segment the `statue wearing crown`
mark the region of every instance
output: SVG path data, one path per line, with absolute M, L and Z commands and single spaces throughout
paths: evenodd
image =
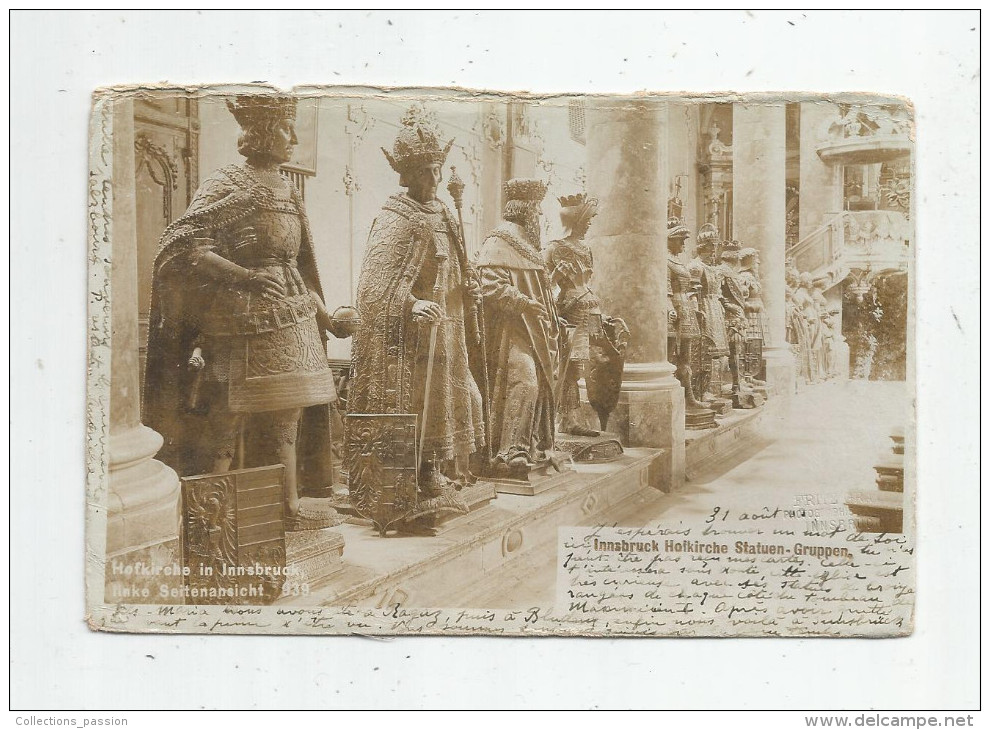
M 747 304 L 750 298 L 750 278 L 742 271 L 741 256 L 741 247 L 738 241 L 733 240 L 724 243 L 720 254 L 722 279 L 722 287 L 727 337 L 729 349 L 729 367 L 732 378 L 732 400 L 734 409 L 751 409 L 763 405 L 764 400 L 762 394 L 756 391 L 746 376 L 745 365 L 745 347 L 747 335 L 750 330 L 750 321 L 747 311 Z
M 625 346 L 628 340 L 629 329 L 621 319 L 603 316 L 598 299 L 590 286 L 594 270 L 593 253 L 584 240 L 598 208 L 598 200 L 582 193 L 559 198 L 561 223 L 564 229 L 564 238 L 550 242 L 543 253 L 552 285 L 558 289 L 556 301 L 557 310 L 568 333 L 559 407 L 561 433 L 581 437 L 597 437 L 601 433 L 581 421 L 579 381 L 585 377 L 589 403 L 597 413 L 601 430 L 605 430 L 618 395 L 618 386 L 621 382 Z
M 480 274 L 487 345 L 487 370 L 489 381 L 489 401 L 492 405 L 491 432 L 492 474 L 497 478 L 528 480 L 531 470 L 556 464 L 554 453 L 555 444 L 556 388 L 559 380 L 561 331 L 540 241 L 541 204 L 546 192 L 546 184 L 541 180 L 513 179 L 505 183 L 503 221 L 486 237 L 477 259 Z
M 728 357 L 729 353 L 723 297 L 723 280 L 725 275 L 718 260 L 720 236 L 713 223 L 705 223 L 697 234 L 696 259 L 691 262 L 692 267 L 700 271 L 699 303 L 702 335 L 697 355 L 697 366 L 694 372 L 695 393 L 723 416 L 731 407 L 731 402 L 722 398 L 722 360 Z
M 332 482 L 329 447 L 329 405 L 336 397 L 325 349 L 326 335 L 349 336 L 326 312 L 306 213 L 298 190 L 280 175 L 279 166 L 289 160 L 297 140 L 294 129 L 296 101 L 288 96 L 257 94 L 238 97 L 227 104 L 242 130 L 237 147 L 246 162 L 221 168 L 204 180 L 186 212 L 165 229 L 154 264 L 146 378 L 144 385 L 144 420 L 166 437 L 162 457 L 182 475 L 228 472 L 237 453 L 239 466 L 285 464 L 284 490 L 288 529 L 317 528 L 340 522 L 328 501 L 300 497 L 300 484 L 323 490 Z
M 371 517 L 382 534 L 391 526 L 415 532 L 417 522 L 441 512 L 464 513 L 469 509 L 458 493 L 475 479 L 469 471 L 470 456 L 484 449 L 486 436 L 481 393 L 472 373 L 472 361 L 480 345 L 478 277 L 470 265 L 459 224 L 445 204 L 436 198 L 443 166 L 454 140 L 444 141 L 434 118 L 417 105 L 406 112 L 391 152 L 382 150 L 406 191 L 389 196 L 371 227 L 361 270 L 356 301 L 360 322 L 352 347 L 352 370 L 348 398 L 348 440 L 351 503 L 362 513 Z

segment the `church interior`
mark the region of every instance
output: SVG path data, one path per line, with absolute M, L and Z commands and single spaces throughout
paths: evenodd
M 912 386 L 911 356 L 913 142 L 910 111 L 896 99 L 824 98 L 713 100 L 681 97 L 505 97 L 455 92 L 365 92 L 297 88 L 292 157 L 279 168 L 304 205 L 325 306 L 331 314 L 358 306 L 369 237 L 388 197 L 403 192 L 389 155 L 411 107 L 449 140 L 436 195 L 451 213 L 470 262 L 478 261 L 512 198 L 510 181 L 541 180 L 540 248 L 569 236 L 563 201 L 596 201 L 583 243 L 591 255 L 586 285 L 600 304 L 597 323 L 625 327 L 600 339 L 618 353 L 611 362 L 614 393 L 603 418 L 592 364 L 574 379 L 573 425 L 557 432 L 558 461 L 526 476 L 479 475 L 454 508 L 418 520 L 415 530 L 386 529 L 350 496 L 357 462 L 349 459 L 347 396 L 355 337 L 329 336 L 325 354 L 339 399 L 330 404 L 329 437 L 322 443 L 332 475 L 317 484 L 300 482 L 301 499 L 331 503 L 336 518 L 319 529 L 296 531 L 277 525 L 275 561 L 299 568 L 270 600 L 292 604 L 526 607 L 553 601 L 555 530 L 565 525 L 648 523 L 700 519 L 715 505 L 793 504 L 799 494 L 825 494 L 833 515 L 864 531 L 900 532 L 903 516 L 903 458 Z M 147 425 L 141 393 L 146 393 L 157 257 L 165 231 L 181 217 L 212 172 L 241 162 L 238 121 L 228 108 L 230 93 L 174 91 L 119 98 L 113 111 L 113 344 L 109 456 L 107 556 L 166 563 L 188 559 L 192 532 L 188 498 L 196 484 L 162 452 L 163 437 Z M 231 468 L 249 472 L 251 442 L 241 434 Z M 722 304 L 735 291 L 724 279 L 749 281 L 736 310 Z M 117 579 L 107 570 L 107 602 L 132 600 L 114 593 Z M 700 330 L 686 328 L 685 317 L 698 317 Z M 594 333 L 588 362 L 597 362 Z

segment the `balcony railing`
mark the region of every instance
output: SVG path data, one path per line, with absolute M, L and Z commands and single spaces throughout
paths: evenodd
M 823 225 L 802 239 L 787 251 L 799 271 L 821 275 L 827 273 L 832 275 L 834 281 L 843 278 L 849 269 L 868 267 L 875 271 L 905 268 L 909 257 L 911 233 L 910 223 L 905 214 L 893 211 L 878 210 L 874 211 L 845 211 L 835 214 Z

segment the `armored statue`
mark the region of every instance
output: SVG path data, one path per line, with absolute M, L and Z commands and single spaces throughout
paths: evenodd
M 819 310 L 813 295 L 814 288 L 811 273 L 804 272 L 799 275 L 799 284 L 793 296 L 794 303 L 803 320 L 807 334 L 807 345 L 809 372 L 809 382 L 819 382 L 824 376 L 823 336 L 821 320 Z
M 762 284 L 759 271 L 759 254 L 756 249 L 747 247 L 740 251 L 741 277 L 745 280 L 748 291 L 748 295 L 745 307 L 748 325 L 745 340 L 744 370 L 748 381 L 755 386 L 762 386 L 766 383 L 760 378 L 763 370 L 763 350 L 769 338 L 769 327 L 762 295 Z
M 692 375 L 692 361 L 695 348 L 700 347 L 702 334 L 697 296 L 700 289 L 700 268 L 691 269 L 681 258 L 689 230 L 676 218 L 670 218 L 668 222 L 667 243 L 668 247 L 667 268 L 668 320 L 668 354 L 676 366 L 676 376 L 685 390 L 685 427 L 690 428 L 707 428 L 715 425 L 713 412 L 696 397 Z
M 186 212 L 165 229 L 154 264 L 144 399 L 145 421 L 166 437 L 163 457 L 182 475 L 229 472 L 236 452 L 241 466 L 284 463 L 285 509 L 288 529 L 323 527 L 337 521 L 326 500 L 300 499 L 300 481 L 321 489 L 331 483 L 328 404 L 336 397 L 325 349 L 326 333 L 347 336 L 325 309 L 308 223 L 299 191 L 279 174 L 279 166 L 289 160 L 297 140 L 294 132 L 295 99 L 273 95 L 247 95 L 227 103 L 242 130 L 237 147 L 247 162 L 221 168 L 205 179 Z
M 503 220 L 485 239 L 477 259 L 480 274 L 487 345 L 491 430 L 492 474 L 497 477 L 527 479 L 530 469 L 553 461 L 556 406 L 555 390 L 559 377 L 559 357 L 562 333 L 541 248 L 539 219 L 546 185 L 542 180 L 514 179 L 505 183 Z
M 732 378 L 732 390 L 733 408 L 752 408 L 762 405 L 762 397 L 755 393 L 744 375 L 744 355 L 746 335 L 749 328 L 749 321 L 746 310 L 749 294 L 747 277 L 742 276 L 740 257 L 741 246 L 734 240 L 724 244 L 721 253 L 723 278 L 722 285 L 729 355 L 729 367 Z
M 821 335 L 821 349 L 819 357 L 819 365 L 822 379 L 826 379 L 832 376 L 835 370 L 834 336 L 832 318 L 825 292 L 827 284 L 827 278 L 820 278 L 814 281 L 811 294 L 817 313 Z
M 731 408 L 731 403 L 722 400 L 722 362 L 729 354 L 722 286 L 724 277 L 718 258 L 719 235 L 714 225 L 709 223 L 703 226 L 697 235 L 697 258 L 691 262 L 692 267 L 700 271 L 700 284 L 699 301 L 702 335 L 696 360 L 698 364 L 694 371 L 694 386 L 697 397 L 710 404 L 724 403 Z
M 383 535 L 388 526 L 440 511 L 467 512 L 467 506 L 458 496 L 458 490 L 472 480 L 468 458 L 485 446 L 481 393 L 472 374 L 469 359 L 479 344 L 477 313 L 479 290 L 476 273 L 468 263 L 465 245 L 451 211 L 436 196 L 445 160 L 454 140 L 444 142 L 434 118 L 416 105 L 404 115 L 392 152 L 382 150 L 406 191 L 389 197 L 371 226 L 358 285 L 356 303 L 361 323 L 353 341 L 348 406 L 351 501 L 362 514 L 370 515 Z M 392 502 L 383 500 L 393 487 Z M 413 422 L 418 436 L 411 438 Z

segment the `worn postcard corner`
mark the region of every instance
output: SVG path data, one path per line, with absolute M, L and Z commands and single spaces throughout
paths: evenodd
M 87 625 L 101 631 L 235 634 L 895 637 L 913 632 L 915 603 L 914 110 L 909 100 L 880 94 L 707 93 L 594 95 L 307 86 L 285 91 L 266 85 L 232 83 L 205 87 L 103 87 L 93 94 L 88 178 Z

